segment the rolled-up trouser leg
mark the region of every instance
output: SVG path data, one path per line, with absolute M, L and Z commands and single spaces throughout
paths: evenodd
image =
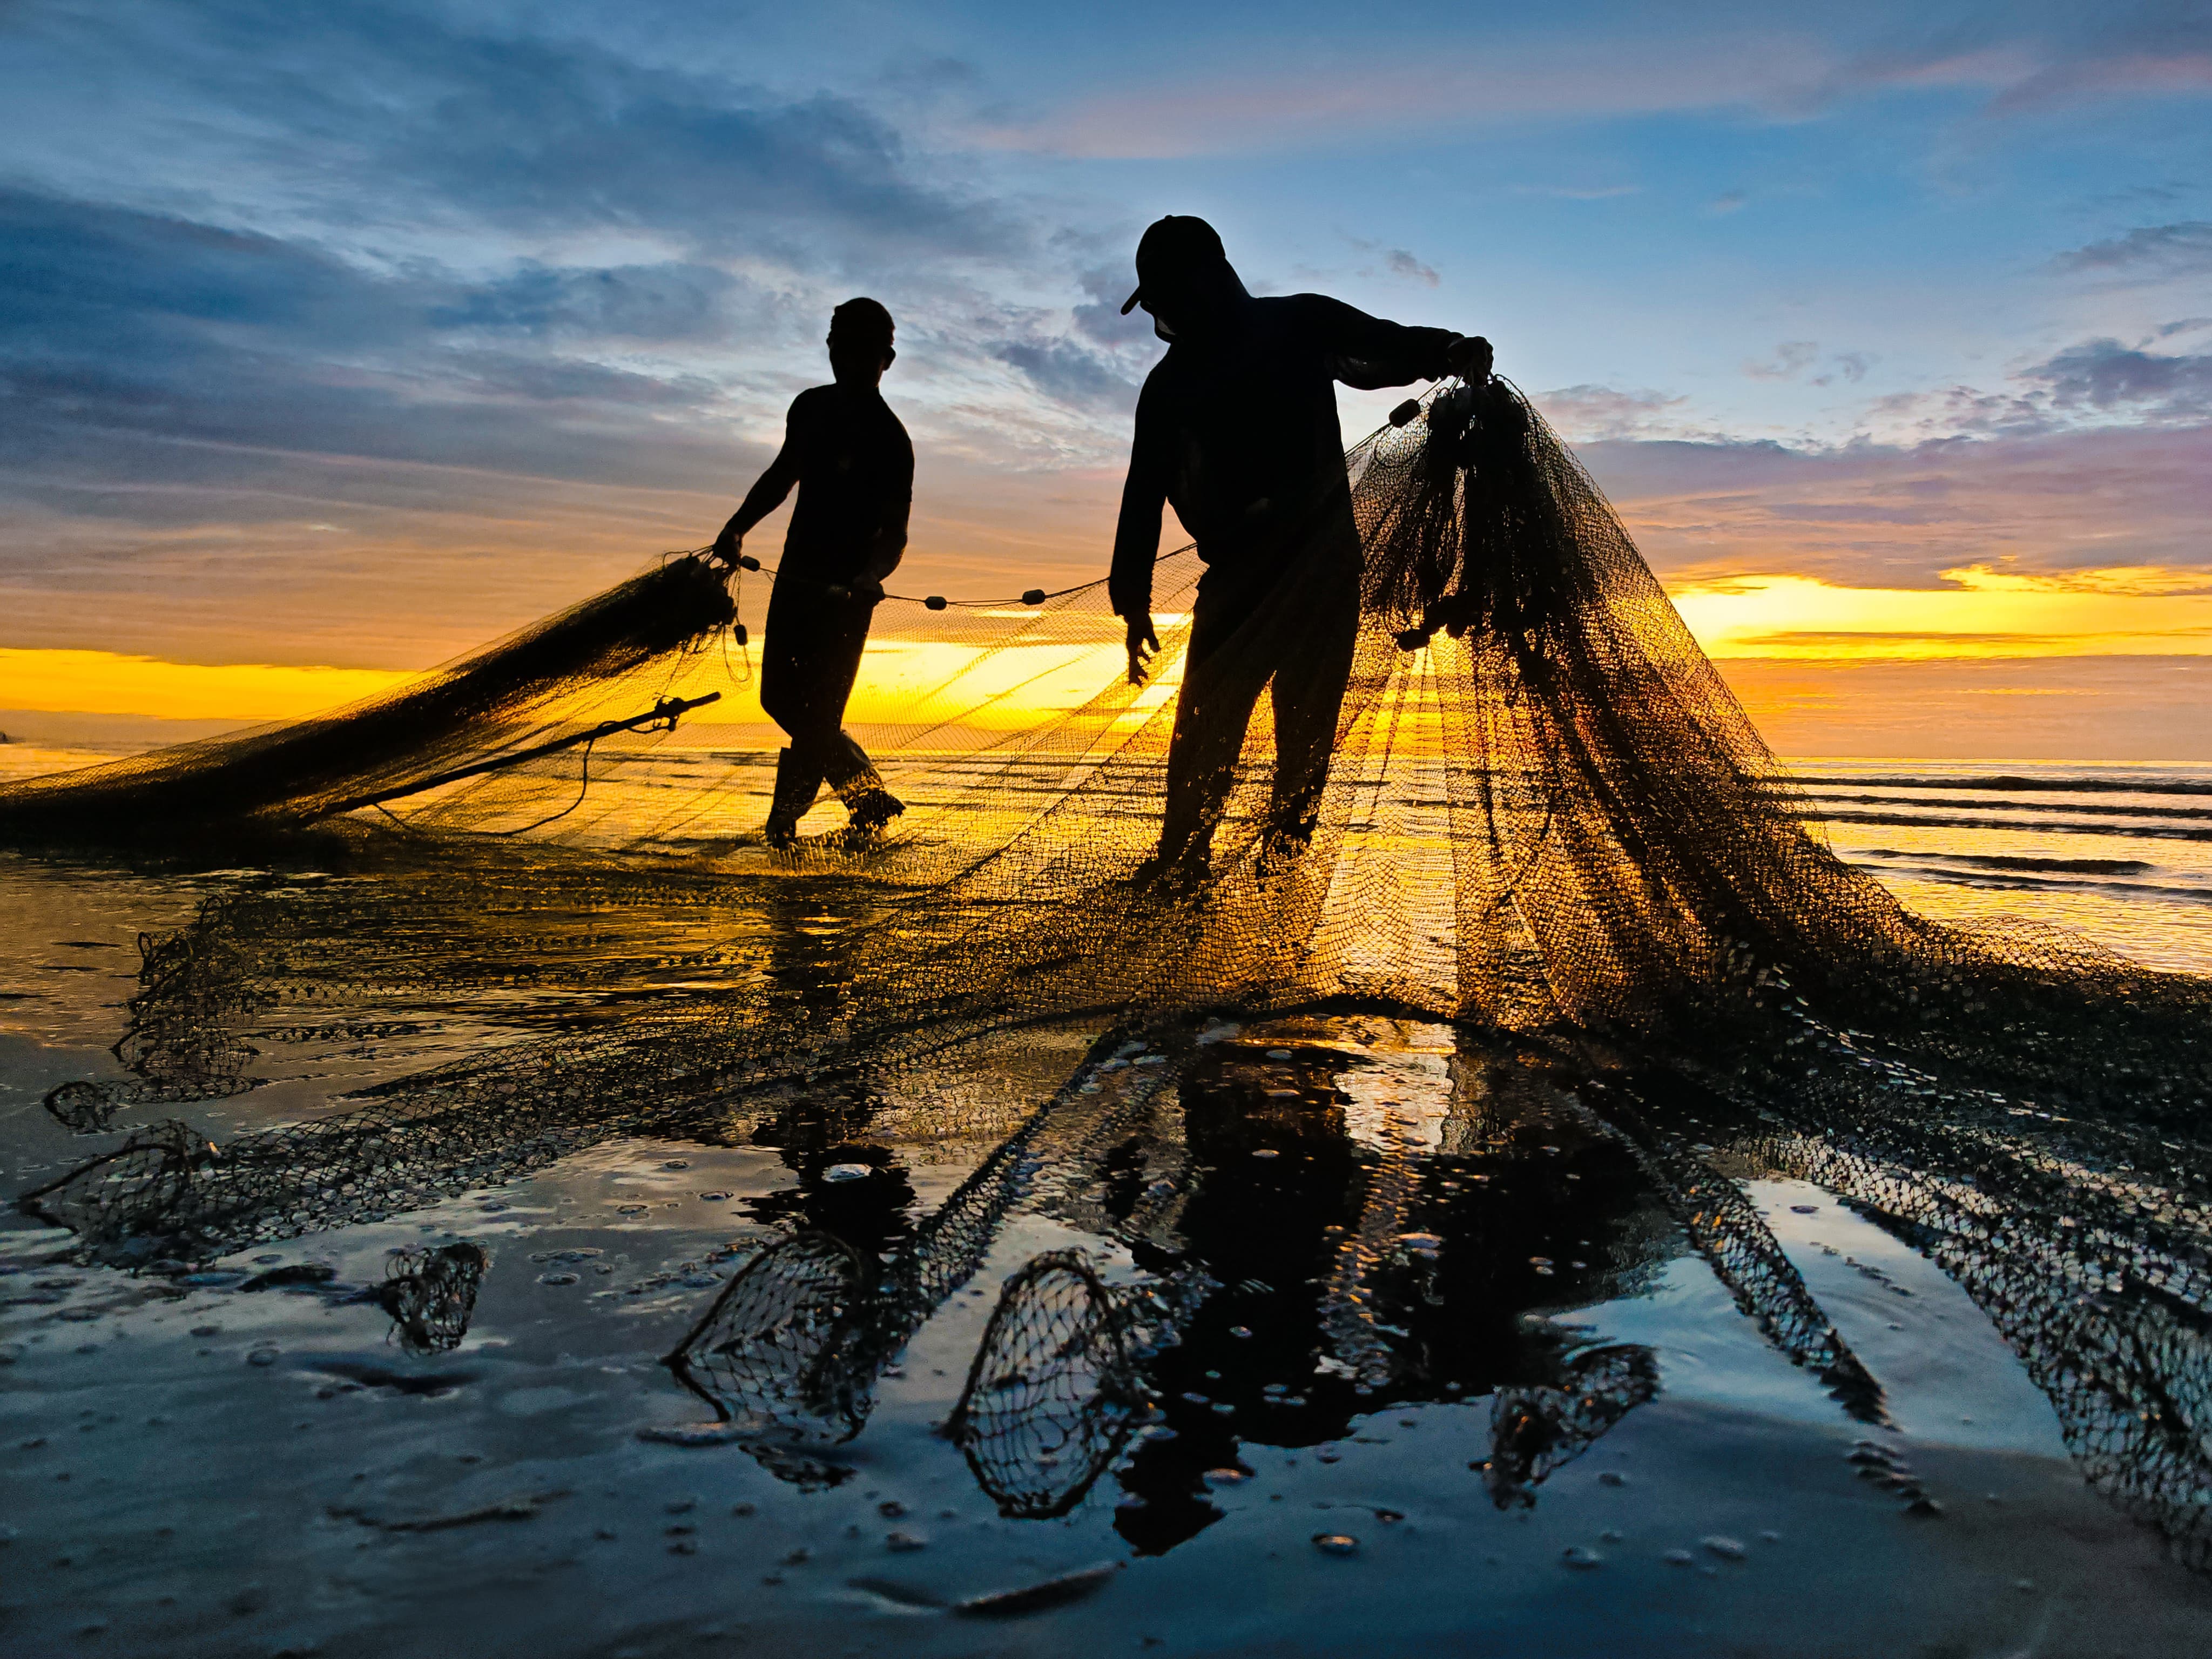
M 779 842 L 794 835 L 797 824 L 812 805 L 820 791 L 822 778 L 819 770 L 794 749 L 787 748 L 778 752 L 773 796 L 768 823 L 768 834 L 771 842 Z
M 864 750 L 842 728 L 825 745 L 825 777 L 830 786 L 848 808 L 858 799 L 883 787 L 881 777 Z

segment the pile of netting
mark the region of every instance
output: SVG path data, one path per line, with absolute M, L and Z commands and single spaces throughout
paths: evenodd
M 1185 1173 L 1170 1135 L 1113 1175 L 1134 1200 L 1088 1197 L 1180 1085 L 1182 1060 L 1102 1081 L 1133 1036 L 1214 1019 L 1365 1009 L 1541 1047 L 1580 1080 L 1565 1098 L 1623 1151 L 1766 1337 L 1869 1421 L 1881 1393 L 1790 1266 L 1741 1182 L 1778 1170 L 1846 1193 L 1944 1262 L 2021 1350 L 2103 1484 L 2202 1554 L 2212 1166 L 2201 1127 L 2212 1082 L 2207 981 L 2144 969 L 2054 929 L 1936 925 L 1835 856 L 1591 480 L 1516 392 L 1447 385 L 1346 458 L 1364 556 L 1358 635 L 1318 821 L 1292 837 L 1270 815 L 1274 733 L 1261 702 L 1198 872 L 1157 879 L 1153 854 L 1199 564 L 1188 549 L 1162 560 L 1154 592 L 1165 647 L 1152 684 L 1130 684 L 1102 585 L 983 606 L 892 600 L 880 611 L 863 681 L 892 691 L 854 726 L 909 809 L 890 834 L 854 840 L 823 808 L 794 851 L 759 843 L 770 777 L 757 730 L 671 717 L 745 687 L 721 578 L 683 558 L 414 688 L 319 720 L 0 791 L 0 833 L 18 842 L 194 823 L 216 834 L 314 825 L 347 847 L 350 874 L 244 881 L 174 939 L 150 940 L 117 1080 L 70 1085 L 48 1103 L 72 1127 L 106 1131 L 120 1111 L 246 1089 L 256 1045 L 432 993 L 499 1010 L 467 1059 L 416 1069 L 304 1121 L 210 1142 L 180 1121 L 145 1128 L 25 1200 L 111 1261 L 202 1260 L 252 1243 L 404 1212 L 630 1133 L 742 1141 L 800 1101 L 877 1125 L 890 1098 L 984 1150 L 975 1176 L 878 1268 L 839 1242 L 802 1236 L 755 1259 L 669 1363 L 763 1454 L 816 1467 L 787 1431 L 857 1432 L 876 1376 L 1023 1204 L 1081 1212 L 1112 1237 L 1164 1238 Z M 1146 1298 L 1110 1295 L 1079 1261 L 1054 1258 L 1019 1279 L 977 1360 L 953 1433 L 1010 1512 L 1050 1514 L 1073 1499 L 1138 1414 L 1127 1357 L 1171 1335 L 1187 1284 L 1170 1271 Z M 1625 1350 L 1499 1401 L 1495 1488 L 1503 1504 L 1651 1393 L 1649 1364 Z M 1382 1389 L 1401 1361 L 1359 1293 L 1421 1198 L 1417 1163 L 1388 1153 L 1368 1175 L 1367 1207 L 1325 1275 L 1331 1349 L 1362 1389 Z M 1317 572 L 1296 562 L 1225 646 L 1225 672 L 1257 683 L 1317 637 Z
M 1841 1043 L 1878 1042 L 1908 1090 L 1962 1089 L 2193 1129 L 2207 1094 L 2206 981 L 2142 969 L 2051 929 L 1959 929 L 1911 915 L 1878 881 L 1836 857 L 1588 474 L 1512 387 L 1445 385 L 1347 457 L 1364 562 L 1357 643 L 1320 814 L 1309 838 L 1278 835 L 1266 810 L 1273 764 L 1268 706 L 1254 714 L 1201 879 L 1148 880 L 1197 562 L 1188 550 L 1163 560 L 1155 591 L 1166 651 L 1151 684 L 1129 684 L 1099 586 L 996 607 L 887 606 L 866 671 L 898 684 L 897 720 L 864 728 L 890 785 L 912 803 L 896 835 L 860 843 L 826 835 L 777 854 L 754 838 L 768 776 L 757 750 L 617 733 L 593 782 L 573 750 L 487 767 L 607 724 L 607 708 L 695 702 L 733 671 L 710 643 L 731 605 L 708 566 L 682 558 L 424 683 L 322 720 L 0 791 L 0 825 L 146 814 L 324 821 L 346 803 L 443 776 L 384 817 L 357 809 L 343 823 L 392 862 L 373 889 L 293 886 L 209 923 L 192 948 L 250 963 L 222 996 L 265 1000 L 396 975 L 424 983 L 513 971 L 516 954 L 487 930 L 611 884 L 708 916 L 823 881 L 837 886 L 841 926 L 799 932 L 814 960 L 803 990 L 789 988 L 791 942 L 771 938 L 613 1019 L 586 1020 L 387 1087 L 372 1134 L 427 1140 L 486 1123 L 566 1146 L 580 1116 L 606 1133 L 843 1068 L 912 1064 L 975 1036 L 1058 1021 L 1117 1025 L 1172 1012 L 1368 1006 L 1522 1033 L 1573 1030 L 1720 1074 L 1750 1074 L 1798 1045 L 1809 1078 L 1825 1063 L 1801 1016 Z M 1261 681 L 1324 626 L 1296 561 L 1220 653 Z M 137 1031 L 142 1054 L 219 1072 L 222 1050 L 175 1011 L 206 975 L 176 951 Z

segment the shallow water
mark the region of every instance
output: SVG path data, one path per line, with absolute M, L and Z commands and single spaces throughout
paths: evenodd
M 682 1140 L 599 1139 L 520 1177 L 200 1262 L 132 1273 L 70 1262 L 71 1236 L 11 1212 L 0 1243 L 0 1461 L 8 1488 L 0 1626 L 10 1653 L 1265 1652 L 2158 1654 L 2201 1651 L 2212 1585 L 2083 1478 L 2081 1402 L 2052 1394 L 2051 1359 L 1976 1273 L 1947 1276 L 1893 1214 L 1796 1178 L 1753 1137 L 1716 1127 L 1697 1152 L 1737 1175 L 1772 1246 L 1880 1391 L 1854 1406 L 1762 1334 L 1760 1288 L 1698 1244 L 1677 1192 L 1565 1082 L 1523 1054 L 1474 1051 L 1441 1029 L 1346 1018 L 1167 1033 L 1087 1077 L 1033 1133 L 1045 1174 L 985 1162 L 1035 1095 L 1083 1063 L 1088 1032 L 1051 1032 L 986 1057 L 965 1094 L 796 1095 Z M 575 1018 L 618 1018 L 677 988 L 717 983 L 778 939 L 833 938 L 860 900 L 821 882 L 722 911 L 542 918 L 528 974 L 464 988 L 356 987 L 312 1019 L 287 1006 L 241 1015 L 228 1098 L 125 1108 L 104 1133 L 73 1134 L 40 1103 L 56 1084 L 125 1075 L 110 1053 L 137 981 L 137 935 L 181 927 L 221 878 L 124 875 L 10 860 L 0 872 L 0 1156 L 11 1198 L 166 1115 L 215 1139 L 328 1113 L 333 1097 Z M 1842 762 L 1810 769 L 1838 847 L 1939 915 L 2051 918 L 2162 964 L 2212 968 L 2203 915 L 2212 769 L 1886 767 Z M 707 1356 L 800 1226 L 832 1231 L 860 1253 L 840 1297 L 842 1390 L 789 1391 L 790 1357 L 737 1346 L 750 1370 Z M 965 1445 L 943 1433 L 1004 1300 L 997 1342 L 1031 1334 L 1015 1375 L 985 1365 Z M 1056 1303 L 1002 1289 L 1042 1255 L 1081 1250 L 1098 1280 L 1059 1279 Z M 979 1229 L 930 1230 L 978 1168 L 1004 1188 Z M 2203 1440 L 2202 1341 L 2170 1380 L 2184 1435 Z M 690 1381 L 663 1360 L 707 1320 Z

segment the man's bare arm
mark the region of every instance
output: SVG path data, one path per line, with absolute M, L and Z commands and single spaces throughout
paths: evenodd
M 799 480 L 799 469 L 788 441 L 752 487 L 715 539 L 711 556 L 726 563 L 735 564 L 744 535 L 782 503 Z
M 1149 675 L 1151 657 L 1159 647 L 1151 614 L 1152 569 L 1158 553 L 1163 512 L 1167 503 L 1166 478 L 1157 455 L 1157 442 L 1146 402 L 1139 398 L 1132 453 L 1118 520 L 1109 583 L 1109 598 L 1115 610 L 1126 621 L 1129 682 L 1141 685 Z

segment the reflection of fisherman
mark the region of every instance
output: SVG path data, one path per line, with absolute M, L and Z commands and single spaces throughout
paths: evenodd
M 872 832 L 904 810 L 842 725 L 884 580 L 900 562 L 906 542 L 914 467 L 913 450 L 904 428 L 880 396 L 879 380 L 894 359 L 892 318 L 878 301 L 858 297 L 835 309 L 827 341 L 836 383 L 802 392 L 789 408 L 785 446 L 716 538 L 714 556 L 734 564 L 744 534 L 799 487 L 766 619 L 761 694 L 763 708 L 792 738 L 780 756 L 766 838 L 772 846 L 787 847 L 825 781 L 845 804 L 855 831 Z
M 1253 299 L 1227 260 L 1217 232 L 1198 217 L 1169 216 L 1146 229 L 1135 256 L 1139 285 L 1123 310 L 1142 304 L 1170 349 L 1148 377 L 1139 400 L 1109 585 L 1115 611 L 1127 621 L 1131 678 L 1140 682 L 1158 642 L 1149 611 L 1163 503 L 1171 503 L 1208 568 L 1200 583 L 1168 767 L 1168 798 L 1157 869 L 1201 862 L 1258 696 L 1271 683 L 1277 762 L 1268 823 L 1270 836 L 1297 846 L 1314 830 L 1357 635 L 1360 556 L 1332 382 L 1370 389 L 1453 374 L 1486 376 L 1492 354 L 1486 340 L 1380 320 L 1322 295 Z

